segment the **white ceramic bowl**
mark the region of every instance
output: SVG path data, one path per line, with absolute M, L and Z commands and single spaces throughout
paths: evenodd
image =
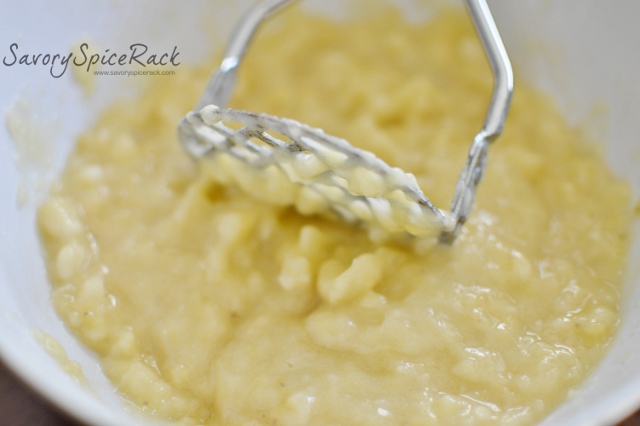
M 49 290 L 35 227 L 35 209 L 53 178 L 59 173 L 77 134 L 92 123 L 98 111 L 116 97 L 135 95 L 137 85 L 149 77 L 98 76 L 94 95 L 86 98 L 68 70 L 60 79 L 49 76 L 49 67 L 0 63 L 0 99 L 2 115 L 14 113 L 22 123 L 13 129 L 2 119 L 0 127 L 0 356 L 18 375 L 55 404 L 89 424 L 113 425 L 142 424 L 147 422 L 128 413 L 99 368 L 95 357 L 76 342 L 56 315 L 49 301 Z M 596 0 L 537 0 L 489 1 L 517 71 L 517 78 L 531 82 L 554 95 L 572 123 L 585 123 L 590 132 L 607 142 L 606 156 L 617 174 L 633 183 L 635 201 L 640 193 L 640 85 L 637 43 L 640 38 L 640 2 L 633 0 L 604 1 Z M 176 1 L 68 0 L 53 2 L 38 0 L 19 2 L 0 0 L 0 60 L 12 63 L 11 44 L 18 43 L 17 54 L 65 53 L 85 41 L 101 50 L 126 51 L 131 43 L 142 42 L 160 51 L 170 51 L 177 45 L 182 63 L 195 63 L 217 49 L 248 1 L 208 1 Z M 621 328 L 607 356 L 577 394 L 548 417 L 542 424 L 583 425 L 611 425 L 640 407 L 640 231 L 636 225 L 629 270 L 627 274 Z M 71 359 L 81 363 L 89 384 L 85 387 L 76 384 L 34 339 L 31 329 L 47 332 L 63 345 Z M 339 15 L 344 11 L 347 0 L 309 1 L 308 7 Z M 408 0 L 396 1 L 409 11 L 415 3 Z

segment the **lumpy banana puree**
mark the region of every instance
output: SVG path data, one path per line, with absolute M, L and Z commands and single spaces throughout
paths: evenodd
M 628 186 L 614 179 L 591 145 L 579 141 L 579 132 L 567 125 L 549 99 L 519 83 L 503 137 L 490 149 L 488 173 L 480 187 L 475 210 L 453 246 L 371 242 L 365 230 L 335 219 L 302 215 L 279 199 L 257 200 L 236 187 L 217 183 L 185 154 L 177 141 L 176 126 L 182 116 L 193 107 L 211 69 L 190 70 L 184 65 L 176 76 L 150 80 L 147 94 L 134 102 L 121 102 L 106 110 L 93 128 L 80 137 L 63 175 L 38 217 L 56 309 L 72 331 L 100 357 L 104 371 L 123 395 L 147 412 L 185 424 L 236 425 L 327 425 L 530 424 L 539 420 L 570 395 L 601 358 L 617 328 L 630 215 Z M 414 175 L 425 193 L 439 206 L 447 208 L 470 142 L 482 123 L 493 83 L 481 46 L 464 13 L 444 12 L 430 24 L 408 25 L 398 13 L 386 11 L 348 25 L 296 14 L 277 18 L 258 36 L 244 65 L 232 107 L 290 117 L 345 139 Z

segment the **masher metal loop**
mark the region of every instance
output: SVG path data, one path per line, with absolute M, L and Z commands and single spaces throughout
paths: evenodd
M 492 70 L 494 79 L 494 88 L 483 127 L 479 135 L 490 142 L 497 138 L 502 132 L 511 101 L 513 89 L 514 78 L 511 64 L 503 43 L 488 6 L 485 0 L 464 0 L 484 49 Z
M 210 104 L 222 107 L 227 104 L 235 86 L 238 68 L 257 29 L 263 21 L 297 0 L 266 0 L 255 5 L 246 12 L 235 26 L 227 45 L 222 61 L 218 69 L 214 71 L 205 90 L 196 107 L 197 111 Z
M 477 187 L 486 169 L 488 147 L 502 132 L 511 101 L 513 90 L 513 72 L 507 53 L 488 6 L 485 0 L 465 0 L 466 7 L 481 41 L 492 70 L 494 81 L 493 91 L 483 126 L 472 142 L 465 167 L 462 169 L 450 208 L 456 226 L 443 228 L 439 241 L 446 243 L 452 243 L 461 227 L 466 221 L 473 207 Z M 232 33 L 219 68 L 214 72 L 196 108 L 198 110 L 211 104 L 221 107 L 227 104 L 234 87 L 238 68 L 257 29 L 264 20 L 298 0 L 265 0 L 250 8 L 241 19 Z
M 443 232 L 440 238 L 441 242 L 451 243 L 455 238 L 461 227 L 466 221 L 473 207 L 477 187 L 486 169 L 488 147 L 501 133 L 510 107 L 513 90 L 514 79 L 512 67 L 503 43 L 488 6 L 485 0 L 464 0 L 484 49 L 492 70 L 494 79 L 494 85 L 491 99 L 482 129 L 475 137 L 470 148 L 466 164 L 461 172 L 451 204 L 450 211 L 456 219 L 456 226 L 452 232 Z

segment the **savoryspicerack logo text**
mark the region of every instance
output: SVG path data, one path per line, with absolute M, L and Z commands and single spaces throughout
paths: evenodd
M 96 53 L 90 54 L 89 43 L 82 43 L 77 54 L 72 52 L 65 54 L 35 53 L 21 53 L 18 43 L 12 43 L 9 47 L 9 53 L 3 57 L 3 65 L 7 67 L 20 66 L 41 66 L 48 67 L 50 75 L 54 78 L 58 78 L 65 74 L 69 66 L 86 67 L 87 73 L 93 67 L 98 65 L 112 67 L 117 66 L 138 65 L 143 67 L 152 66 L 158 67 L 163 66 L 177 66 L 181 63 L 177 61 L 179 53 L 176 46 L 169 52 L 151 52 L 146 44 L 138 43 L 130 44 L 128 52 L 113 52 L 108 48 L 101 54 Z

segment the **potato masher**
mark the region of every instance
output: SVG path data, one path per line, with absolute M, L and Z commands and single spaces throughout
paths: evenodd
M 494 79 L 494 88 L 483 126 L 472 142 L 466 163 L 460 175 L 449 211 L 440 210 L 422 193 L 413 175 L 388 165 L 371 153 L 352 146 L 346 141 L 290 119 L 220 107 L 227 103 L 235 85 L 237 71 L 255 31 L 264 20 L 297 0 L 267 0 L 252 7 L 241 19 L 232 33 L 221 63 L 212 76 L 194 112 L 189 112 L 180 124 L 178 131 L 181 142 L 188 153 L 196 159 L 233 159 L 236 165 L 242 165 L 243 173 L 269 170 L 271 178 L 285 178 L 296 185 L 301 197 L 313 198 L 315 202 L 313 212 L 334 211 L 346 220 L 364 223 L 375 229 L 421 237 L 438 237 L 441 242 L 452 243 L 472 209 L 477 188 L 486 167 L 488 147 L 502 132 L 513 92 L 513 73 L 509 59 L 487 4 L 485 0 L 464 0 L 491 66 Z M 241 128 L 234 130 L 223 123 L 239 123 Z

